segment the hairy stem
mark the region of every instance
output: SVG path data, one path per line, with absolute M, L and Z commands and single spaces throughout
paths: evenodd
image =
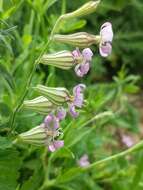
M 19 111 L 20 110 L 24 100 L 29 90 L 29 88 L 31 84 L 32 79 L 36 70 L 37 66 L 40 62 L 40 60 L 42 56 L 45 52 L 51 41 L 54 34 L 62 19 L 62 16 L 60 17 L 59 18 L 55 24 L 52 30 L 48 41 L 43 48 L 37 60 L 36 59 L 33 65 L 32 71 L 31 71 L 27 81 L 26 87 L 22 95 L 19 99 L 18 103 L 14 109 L 14 110 L 10 118 L 10 129 L 9 133 L 11 133 L 15 130 L 15 126 L 14 126 L 16 115 Z

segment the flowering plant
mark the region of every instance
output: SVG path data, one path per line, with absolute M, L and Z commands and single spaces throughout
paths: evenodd
M 128 94 L 135 93 L 139 90 L 136 84 L 139 78 L 134 75 L 128 75 L 125 66 L 121 69 L 111 81 L 105 73 L 105 67 L 109 66 L 110 70 L 114 70 L 115 65 L 120 61 L 116 52 L 116 48 L 121 44 L 113 43 L 114 48 L 112 52 L 112 41 L 120 39 L 120 30 L 115 33 L 117 37 L 113 39 L 114 35 L 112 25 L 117 26 L 113 18 L 109 17 L 107 19 L 103 18 L 99 11 L 108 7 L 103 1 L 89 1 L 78 8 L 78 3 L 82 5 L 82 0 L 78 2 L 72 3 L 65 0 L 58 1 L 54 0 L 29 1 L 10 1 L 11 7 L 7 10 L 9 3 L 4 1 L 0 2 L 1 18 L 1 27 L 8 27 L 7 22 L 17 26 L 0 31 L 1 46 L 0 69 L 0 165 L 1 172 L 0 175 L 0 189 L 5 190 L 35 190 L 60 189 L 64 190 L 83 189 L 115 189 L 119 190 L 123 188 L 119 184 L 124 179 L 128 179 L 132 172 L 132 179 L 126 180 L 127 184 L 123 187 L 132 187 L 138 183 L 142 188 L 141 175 L 140 171 L 138 175 L 138 171 L 143 160 L 139 160 L 139 166 L 135 167 L 136 155 L 131 158 L 131 154 L 142 149 L 143 142 L 128 131 L 137 131 L 138 115 L 135 108 L 129 103 L 130 99 L 134 102 Z M 126 61 L 126 51 L 121 58 Z M 60 11 L 61 6 L 61 16 L 57 17 Z M 85 24 L 89 24 L 84 29 Z M 128 172 L 124 171 L 128 168 Z

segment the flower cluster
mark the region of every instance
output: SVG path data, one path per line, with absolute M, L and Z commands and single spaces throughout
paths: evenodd
M 47 116 L 45 117 L 44 122 L 40 125 L 26 132 L 19 135 L 18 139 L 28 143 L 39 145 L 45 145 L 49 148 L 47 149 L 52 152 L 64 145 L 64 141 L 57 138 L 62 134 L 60 126 L 60 121 L 66 117 L 67 111 L 73 118 L 77 118 L 79 116 L 79 112 L 76 110 L 82 108 L 84 104 L 84 91 L 86 87 L 84 84 L 77 84 L 73 89 L 72 96 L 66 88 L 62 87 L 49 87 L 42 85 L 37 85 L 34 89 L 40 96 L 33 99 L 24 101 L 23 108 L 29 109 L 36 112 Z M 76 34 L 63 35 L 59 34 L 53 35 L 54 28 L 52 32 L 51 39 L 56 42 L 65 43 L 75 46 L 76 50 L 70 51 L 66 50 L 54 53 L 41 55 L 39 63 L 56 67 L 62 69 L 67 70 L 73 67 L 75 72 L 78 77 L 84 77 L 88 72 L 90 70 L 93 53 L 89 46 L 95 44 L 99 44 L 99 51 L 102 57 L 106 57 L 111 54 L 112 48 L 113 33 L 112 28 L 112 24 L 109 22 L 107 22 L 102 25 L 100 30 L 99 35 L 95 35 L 84 32 L 74 33 Z M 62 15 L 62 19 L 67 19 L 82 16 L 91 13 L 95 11 L 100 1 L 90 1 L 81 7 L 77 10 L 73 12 Z M 79 160 L 79 164 L 83 167 L 89 165 L 89 163 L 87 155 L 85 155 Z M 82 50 L 78 49 L 82 47 Z
M 84 94 L 85 85 L 83 84 L 78 84 L 73 88 L 73 92 L 72 96 L 66 88 L 57 88 L 47 87 L 40 85 L 39 85 L 34 89 L 42 95 L 32 100 L 26 101 L 24 103 L 24 107 L 38 112 L 43 114 L 48 114 L 45 118 L 43 123 L 41 125 L 34 128 L 26 132 L 19 135 L 18 139 L 24 142 L 25 142 L 36 145 L 45 145 L 47 146 L 49 151 L 54 152 L 55 150 L 64 146 L 64 141 L 62 140 L 57 140 L 61 133 L 60 122 L 61 121 L 66 117 L 67 111 L 69 112 L 72 117 L 76 118 L 79 114 L 80 113 L 76 111 L 76 108 L 82 108 L 82 107 L 84 103 Z M 66 102 L 68 104 L 67 108 L 63 107 Z M 46 109 L 47 109 L 47 113 L 46 113 Z

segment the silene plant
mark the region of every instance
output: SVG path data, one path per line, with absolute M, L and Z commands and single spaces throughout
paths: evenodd
M 113 34 L 112 25 L 109 21 L 102 24 L 102 25 L 98 34 L 90 34 L 86 32 L 81 32 L 72 34 L 64 35 L 58 33 L 59 26 L 63 21 L 87 15 L 94 12 L 97 8 L 101 1 L 90 1 L 85 4 L 74 12 L 68 13 L 60 16 L 52 30 L 49 40 L 45 46 L 37 60 L 36 60 L 31 73 L 29 79 L 27 83 L 27 88 L 25 92 L 21 98 L 22 105 L 18 104 L 11 118 L 11 122 L 12 130 L 14 129 L 14 125 L 15 117 L 17 113 L 21 108 L 34 111 L 45 116 L 44 120 L 37 126 L 25 132 L 18 135 L 14 143 L 21 142 L 35 145 L 36 146 L 46 146 L 49 152 L 53 152 L 63 147 L 64 145 L 64 141 L 62 127 L 61 123 L 69 113 L 72 119 L 78 119 L 80 116 L 80 111 L 85 105 L 85 99 L 84 92 L 88 87 L 84 84 L 79 83 L 74 85 L 72 92 L 64 87 L 51 87 L 38 84 L 32 89 L 38 93 L 38 97 L 30 100 L 25 100 L 31 81 L 38 64 L 49 65 L 61 69 L 65 70 L 74 69 L 76 75 L 80 78 L 86 76 L 91 67 L 93 55 L 92 49 L 89 47 L 92 45 L 97 45 L 99 48 L 99 52 L 102 57 L 106 57 L 110 55 L 112 50 L 112 46 Z M 46 53 L 47 48 L 51 42 L 68 44 L 73 46 L 73 51 L 66 50 L 62 50 L 58 52 L 54 52 L 50 54 Z M 90 163 L 86 154 L 81 157 L 81 159 L 77 162 L 79 166 L 84 167 L 88 166 Z

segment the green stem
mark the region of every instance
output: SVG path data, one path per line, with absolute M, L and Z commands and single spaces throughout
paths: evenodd
M 135 170 L 135 172 L 131 185 L 131 189 L 133 190 L 137 190 L 138 188 L 138 186 L 142 178 L 143 174 L 142 170 L 143 172 L 143 163 L 142 165 L 143 161 L 143 154 L 141 151 L 138 157 L 139 157 L 137 160 L 137 165 L 136 163 L 137 166 Z
M 49 45 L 50 41 L 51 40 L 49 40 L 44 47 L 40 54 L 38 58 L 34 63 L 34 65 L 31 72 L 30 73 L 30 74 L 27 81 L 26 87 L 24 91 L 24 92 L 20 98 L 20 99 L 14 110 L 10 119 L 10 129 L 11 127 L 10 133 L 15 130 L 14 124 L 16 115 L 19 111 L 27 94 L 29 90 L 30 85 L 34 74 L 38 64 L 40 63 L 40 60 L 43 54 L 46 50 L 48 45 Z
M 27 81 L 26 87 L 24 91 L 24 92 L 20 98 L 19 102 L 18 103 L 14 109 L 14 110 L 10 118 L 10 129 L 9 134 L 12 133 L 15 129 L 14 125 L 15 121 L 16 115 L 19 111 L 27 94 L 29 90 L 30 85 L 36 69 L 38 64 L 39 64 L 42 56 L 45 52 L 51 41 L 54 34 L 56 30 L 59 25 L 59 24 L 63 18 L 62 16 L 60 17 L 59 18 L 55 24 L 52 30 L 48 41 L 43 48 L 38 58 L 34 63 L 32 70 L 30 73 L 30 74 Z
M 143 140 L 141 141 L 135 145 L 128 149 L 124 151 L 114 155 L 110 156 L 106 158 L 93 163 L 88 166 L 89 167 L 83 168 L 83 171 L 86 171 L 93 168 L 103 164 L 105 164 L 110 161 L 112 161 L 125 156 L 131 153 L 133 153 L 137 151 L 138 151 L 143 148 Z
M 100 113 L 96 115 L 92 118 L 90 119 L 79 127 L 78 129 L 80 130 L 80 129 L 85 127 L 89 125 L 91 123 L 99 119 L 110 116 L 113 116 L 113 113 L 110 111 L 106 111 L 101 113 Z M 63 131 L 64 131 L 64 134 L 66 134 L 70 127 L 71 127 L 72 123 L 73 122 L 70 122 Z M 87 133 L 83 133 L 85 134 L 81 137 L 83 138 L 86 134 L 90 132 L 91 131 L 87 131 Z M 94 129 L 93 127 L 92 129 Z
M 60 23 L 64 20 L 65 16 L 66 15 L 61 15 L 57 20 L 54 26 L 49 39 L 50 39 L 51 42 L 53 38 L 53 36 L 56 32 L 59 27 Z
M 107 116 L 108 117 L 109 116 L 113 116 L 113 112 L 109 111 L 105 111 L 107 112 L 103 112 L 96 115 L 92 118 L 86 122 L 81 126 L 80 127 L 80 128 L 84 127 L 88 125 L 96 120 L 100 119 Z

